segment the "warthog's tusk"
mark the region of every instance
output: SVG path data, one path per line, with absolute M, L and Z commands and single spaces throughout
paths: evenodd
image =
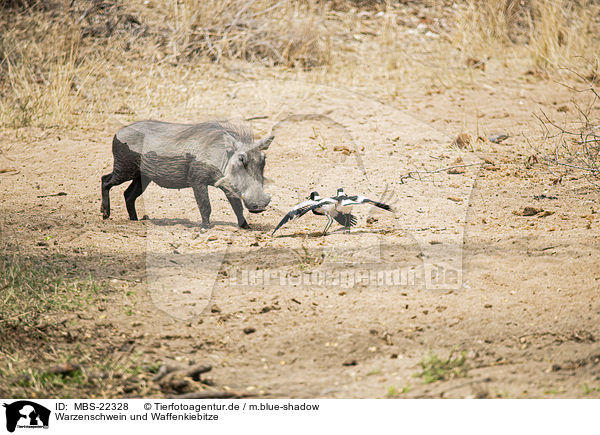
M 240 196 L 236 191 L 231 184 L 229 179 L 226 177 L 222 177 L 214 183 L 214 187 L 217 187 L 227 191 L 228 193 L 237 197 L 241 197 Z

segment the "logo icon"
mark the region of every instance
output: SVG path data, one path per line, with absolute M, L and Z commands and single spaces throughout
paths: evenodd
M 6 427 L 9 432 L 14 432 L 16 428 L 48 428 L 51 411 L 45 407 L 34 402 L 25 400 L 21 400 L 8 404 L 2 404 L 6 409 Z

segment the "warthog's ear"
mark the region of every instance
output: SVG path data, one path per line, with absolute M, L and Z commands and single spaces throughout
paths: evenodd
M 274 138 L 274 136 L 272 135 L 262 139 L 255 143 L 256 144 L 252 147 L 259 150 L 264 150 L 268 149 Z
M 235 151 L 239 146 L 238 142 L 234 139 L 234 137 L 227 133 L 223 135 L 223 140 L 225 144 L 231 151 Z

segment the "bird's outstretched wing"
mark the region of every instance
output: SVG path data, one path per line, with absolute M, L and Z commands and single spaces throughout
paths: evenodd
M 309 200 L 311 201 L 305 201 L 298 204 L 289 212 L 286 214 L 274 230 L 272 235 L 283 225 L 291 220 L 298 218 L 302 216 L 308 212 L 320 206 L 321 202 Z
M 392 207 L 387 204 L 369 199 L 363 196 L 348 196 L 341 200 L 341 205 L 344 206 L 354 205 L 366 203 L 369 203 L 374 205 L 385 210 L 392 211 Z
M 392 209 L 390 205 L 380 202 L 368 199 L 363 197 L 364 198 L 362 202 L 366 203 L 370 203 L 378 207 L 388 211 L 392 211 Z
M 357 217 L 349 213 L 338 213 L 334 218 L 339 224 L 345 227 L 351 227 L 356 225 L 357 223 Z

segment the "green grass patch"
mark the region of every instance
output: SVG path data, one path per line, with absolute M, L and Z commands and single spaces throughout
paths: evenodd
M 51 387 L 64 387 L 85 385 L 87 382 L 87 377 L 80 369 L 67 374 L 57 373 L 46 373 L 31 370 L 15 383 L 22 388 L 32 388 L 46 390 Z
M 387 397 L 390 398 L 398 397 L 404 394 L 406 394 L 411 391 L 411 386 L 407 385 L 399 389 L 394 386 L 390 386 L 387 391 Z
M 591 387 L 586 383 L 585 382 L 582 386 L 583 393 L 586 395 L 593 393 L 597 393 L 600 392 L 600 387 Z
M 84 279 L 66 278 L 66 271 L 49 261 L 38 259 L 26 258 L 15 255 L 0 256 L 0 335 L 12 329 L 29 326 L 35 328 L 42 316 L 80 309 L 92 301 L 104 286 L 90 279 Z
M 430 383 L 442 380 L 447 380 L 452 378 L 463 377 L 467 375 L 469 368 L 469 366 L 466 360 L 466 351 L 461 351 L 460 356 L 454 357 L 454 351 L 452 351 L 447 359 L 442 359 L 434 353 L 429 353 L 419 364 L 422 370 L 420 373 L 415 374 L 415 377 L 421 377 L 425 383 Z

